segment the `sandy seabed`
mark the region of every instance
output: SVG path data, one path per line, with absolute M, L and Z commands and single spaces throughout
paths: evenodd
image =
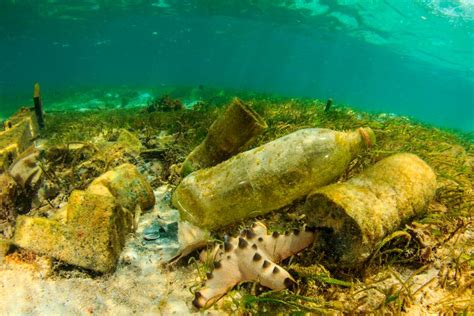
M 196 275 L 194 267 L 181 267 L 177 269 L 169 269 L 162 265 L 175 254 L 178 248 L 177 241 L 168 240 L 161 244 L 149 244 L 143 243 L 144 229 L 159 217 L 162 221 L 175 221 L 179 218 L 177 211 L 169 208 L 168 204 L 164 201 L 168 191 L 166 187 L 160 187 L 154 192 L 157 202 L 153 210 L 141 215 L 136 233 L 130 236 L 124 249 L 117 270 L 112 274 L 94 278 L 85 276 L 73 276 L 66 278 L 59 276 L 50 276 L 46 277 L 40 272 L 26 269 L 20 265 L 5 265 L 0 268 L 0 295 L 1 299 L 0 310 L 0 315 L 128 315 L 132 314 L 149 315 L 186 315 L 198 312 L 191 306 L 193 295 L 189 289 L 190 284 L 195 283 L 190 277 Z

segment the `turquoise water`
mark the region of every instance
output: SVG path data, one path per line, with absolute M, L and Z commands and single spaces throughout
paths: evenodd
M 346 104 L 365 110 L 406 115 L 433 125 L 467 131 L 474 131 L 474 0 L 293 0 L 254 0 L 234 1 L 200 0 L 125 0 L 119 1 L 101 0 L 68 1 L 54 0 L 0 0 L 0 116 L 6 116 L 19 105 L 29 102 L 34 81 L 40 81 L 44 97 L 63 90 L 125 85 L 155 87 L 178 85 L 199 85 L 267 92 L 298 97 L 333 98 L 335 103 Z

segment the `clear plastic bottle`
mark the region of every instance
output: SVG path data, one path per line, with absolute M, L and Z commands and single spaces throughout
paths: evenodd
M 198 226 L 212 230 L 245 218 L 261 215 L 289 204 L 296 199 L 304 197 L 317 187 L 331 183 L 341 175 L 357 153 L 375 142 L 375 136 L 371 128 L 360 128 L 355 131 L 342 132 L 326 129 L 311 128 L 300 130 L 248 151 L 239 154 L 228 160 L 208 169 L 203 169 L 192 173 L 184 179 L 177 188 L 173 196 L 173 203 L 180 211 L 182 220 L 186 220 Z

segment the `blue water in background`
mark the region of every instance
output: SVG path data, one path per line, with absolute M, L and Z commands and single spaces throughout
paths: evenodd
M 406 115 L 430 124 L 469 132 L 474 130 L 474 0 L 428 1 L 389 0 L 381 1 L 318 0 L 294 1 L 212 1 L 208 0 L 170 1 L 152 1 L 138 0 L 109 2 L 105 0 L 67 1 L 0 0 L 0 114 L 7 115 L 17 106 L 30 100 L 33 82 L 40 81 L 44 93 L 65 88 L 124 85 L 145 86 L 184 85 L 207 85 L 274 93 L 298 97 L 333 98 L 337 104 L 346 104 L 363 110 Z

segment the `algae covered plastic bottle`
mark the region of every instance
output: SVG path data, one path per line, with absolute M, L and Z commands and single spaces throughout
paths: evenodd
M 419 215 L 424 212 L 435 194 L 437 186 L 436 175 L 429 165 L 416 155 L 407 153 L 399 153 L 381 160 L 374 165 L 343 183 L 336 183 L 316 189 L 309 194 L 305 204 L 306 220 L 308 224 L 327 229 L 322 237 L 327 249 L 326 253 L 338 266 L 353 267 L 364 262 L 373 252 L 382 239 L 413 217 Z
M 297 199 L 305 196 L 317 187 L 331 183 L 344 172 L 353 158 L 362 150 L 375 142 L 375 136 L 371 128 L 360 128 L 355 131 L 344 132 L 315 128 L 310 128 L 297 131 L 256 148 L 239 154 L 228 160 L 210 168 L 196 171 L 184 178 L 173 195 L 173 204 L 180 210 L 181 218 L 201 227 L 213 230 L 245 218 L 254 217 L 282 207 Z

